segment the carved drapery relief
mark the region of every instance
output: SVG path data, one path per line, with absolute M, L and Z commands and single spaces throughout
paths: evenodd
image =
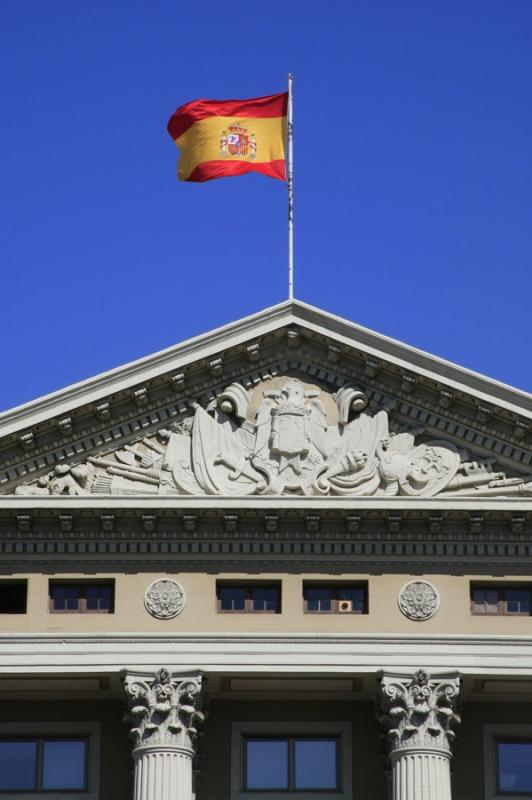
M 125 681 L 125 689 L 128 711 L 124 721 L 130 726 L 130 735 L 136 748 L 152 746 L 172 746 L 194 750 L 199 725 L 204 721 L 204 714 L 201 709 L 203 702 L 201 676 L 185 677 L 173 676 L 167 669 L 161 668 L 151 679 L 145 676 L 127 675 Z
M 457 675 L 451 676 L 433 677 L 423 670 L 419 670 L 412 676 L 383 675 L 380 684 L 380 711 L 379 720 L 386 729 L 390 751 L 430 748 L 450 753 L 452 743 L 455 737 L 454 728 L 460 724 L 460 718 L 455 710 L 460 688 L 460 679 Z
M 85 464 L 59 465 L 48 475 L 16 489 L 16 494 L 84 495 L 94 493 L 117 495 L 145 494 L 162 495 L 219 495 L 302 494 L 306 495 L 431 497 L 436 496 L 532 496 L 532 479 L 508 477 L 503 472 L 494 472 L 489 460 L 475 461 L 462 457 L 452 443 L 439 440 L 415 441 L 422 431 L 395 431 L 387 407 L 370 408 L 363 392 L 352 386 L 344 386 L 334 395 L 293 378 L 277 378 L 271 388 L 258 387 L 253 396 L 240 384 L 233 383 L 205 409 L 197 404 L 191 406 L 192 415 L 104 458 L 89 458 Z

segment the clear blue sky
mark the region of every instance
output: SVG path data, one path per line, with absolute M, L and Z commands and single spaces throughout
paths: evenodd
M 2 90 L 0 137 L 0 261 L 1 265 L 0 408 L 10 407 L 281 301 L 286 297 L 286 185 L 258 174 L 197 184 L 176 182 L 177 150 L 165 131 L 167 119 L 177 106 L 196 97 L 243 98 L 284 91 L 288 70 L 295 73 L 296 297 L 523 389 L 532 390 L 530 358 L 532 273 L 532 0 L 271 0 L 267 3 L 161 0 L 3 0 L 0 7 L 0 67 Z

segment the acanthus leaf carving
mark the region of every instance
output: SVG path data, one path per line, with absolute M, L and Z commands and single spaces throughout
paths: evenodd
M 384 674 L 380 681 L 380 697 L 379 720 L 386 729 L 390 751 L 429 748 L 450 752 L 452 743 L 455 737 L 454 728 L 460 724 L 460 718 L 456 711 L 456 705 L 460 690 L 460 679 L 458 675 L 432 676 L 420 668 L 411 676 L 394 675 Z
M 17 494 L 83 495 L 92 493 L 118 495 L 272 495 L 293 494 L 354 497 L 364 496 L 441 497 L 472 496 L 532 496 L 532 478 L 506 477 L 504 472 L 493 470 L 490 461 L 467 461 L 452 443 L 441 440 L 418 441 L 423 429 L 402 430 L 390 416 L 392 406 L 383 402 L 378 408 L 368 405 L 366 394 L 355 386 L 343 386 L 334 396 L 294 378 L 278 378 L 271 388 L 258 387 L 252 395 L 239 382 L 230 385 L 204 408 L 196 402 L 191 405 L 192 414 L 167 428 L 103 457 L 90 457 L 84 465 L 57 465 L 51 473 L 16 489 Z
M 161 668 L 152 676 L 126 675 L 124 686 L 128 710 L 124 720 L 130 727 L 130 735 L 136 748 L 151 746 L 173 746 L 194 750 L 199 725 L 204 721 L 205 715 L 202 709 L 204 702 L 203 692 L 204 682 L 201 675 L 187 676 L 174 676 L 167 668 Z

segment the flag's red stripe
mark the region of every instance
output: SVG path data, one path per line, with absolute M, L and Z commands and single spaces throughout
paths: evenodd
M 200 120 L 213 116 L 234 117 L 265 118 L 287 116 L 287 92 L 279 94 L 246 100 L 230 100 L 224 101 L 201 99 L 189 102 L 177 109 L 168 122 L 167 128 L 170 135 L 175 142 L 191 125 Z
M 254 163 L 242 161 L 235 161 L 229 162 L 221 160 L 203 162 L 197 166 L 186 180 L 194 182 L 202 182 L 217 178 L 235 176 L 251 172 L 258 172 L 265 175 L 282 180 L 286 180 L 285 165 L 285 159 L 279 159 L 268 162 Z

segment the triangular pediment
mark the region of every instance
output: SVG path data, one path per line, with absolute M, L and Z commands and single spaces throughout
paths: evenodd
M 484 377 L 299 302 L 290 301 L 0 415 L 0 490 L 1 494 L 84 495 L 228 496 L 297 495 L 343 497 L 532 497 L 532 396 Z

